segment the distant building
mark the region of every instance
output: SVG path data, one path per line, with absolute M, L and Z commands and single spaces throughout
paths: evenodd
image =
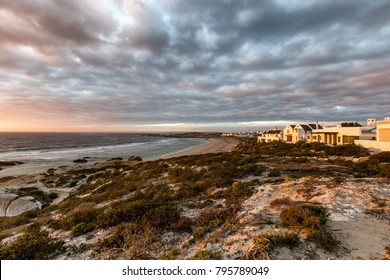
M 315 124 L 301 124 L 287 125 L 284 129 L 283 136 L 283 140 L 288 143 L 295 143 L 299 141 L 310 141 L 311 139 L 311 132 L 315 129 L 320 129 L 324 128 L 317 123 Z
M 376 124 L 376 140 L 356 140 L 355 143 L 369 149 L 373 151 L 381 152 L 382 151 L 390 151 L 390 117 L 386 117 L 383 121 L 377 121 Z
M 316 129 L 312 130 L 311 135 L 311 142 L 317 142 L 334 145 L 353 144 L 357 140 L 375 140 L 376 136 L 375 127 L 372 123 L 372 119 L 367 119 L 367 126 L 359 127 L 343 127 L 339 125 L 336 127 L 331 127 L 320 129 Z
M 283 131 L 279 129 L 276 128 L 272 130 L 267 130 L 262 132 L 262 134 L 258 136 L 257 142 L 265 143 L 269 143 L 275 141 L 282 141 L 283 139 Z

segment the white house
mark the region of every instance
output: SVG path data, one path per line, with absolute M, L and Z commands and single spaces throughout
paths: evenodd
M 283 131 L 276 128 L 272 130 L 269 130 L 265 131 L 259 136 L 258 137 L 257 142 L 265 143 L 269 143 L 273 141 L 282 141 L 283 139 Z
M 295 143 L 299 141 L 306 141 L 310 142 L 311 140 L 311 134 L 312 130 L 316 129 L 320 129 L 324 128 L 317 123 L 315 124 L 306 124 L 288 125 L 284 128 L 283 139 L 285 142 L 290 143 Z
M 376 124 L 376 140 L 356 140 L 355 143 L 371 150 L 379 152 L 384 151 L 390 151 L 390 117 L 386 117 L 383 121 L 377 121 Z
M 327 144 L 335 145 L 352 144 L 357 140 L 373 140 L 376 138 L 375 127 L 375 121 L 372 119 L 367 119 L 367 126 L 361 127 L 343 127 L 340 125 L 336 127 L 331 127 L 320 129 L 316 129 L 312 130 L 311 135 L 311 142 L 319 142 Z

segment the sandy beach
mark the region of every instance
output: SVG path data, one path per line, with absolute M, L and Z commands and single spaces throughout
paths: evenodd
M 228 137 L 222 138 L 223 137 L 219 138 L 209 138 L 207 143 L 174 153 L 168 154 L 161 157 L 163 159 L 189 155 L 194 155 L 210 153 L 227 152 L 232 150 L 237 146 L 238 142 L 238 140 L 234 138 L 226 138 Z

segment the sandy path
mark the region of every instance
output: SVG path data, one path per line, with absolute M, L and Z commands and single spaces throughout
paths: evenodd
M 233 150 L 237 145 L 239 143 L 237 139 L 231 138 L 210 138 L 209 140 L 208 138 L 208 143 L 198 146 L 193 147 L 185 150 L 169 154 L 162 157 L 161 158 L 163 159 L 176 157 L 188 155 L 194 155 L 210 153 L 227 152 Z

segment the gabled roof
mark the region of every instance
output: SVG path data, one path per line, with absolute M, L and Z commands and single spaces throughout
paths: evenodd
M 301 124 L 299 125 L 303 128 L 301 129 L 304 129 L 305 132 L 312 131 L 312 129 L 309 125 Z
M 317 129 L 317 124 L 309 124 L 311 123 L 307 124 L 313 129 Z M 318 129 L 323 129 L 323 127 L 322 126 L 318 124 Z
M 263 134 L 277 134 L 281 133 L 281 130 L 268 130 Z

